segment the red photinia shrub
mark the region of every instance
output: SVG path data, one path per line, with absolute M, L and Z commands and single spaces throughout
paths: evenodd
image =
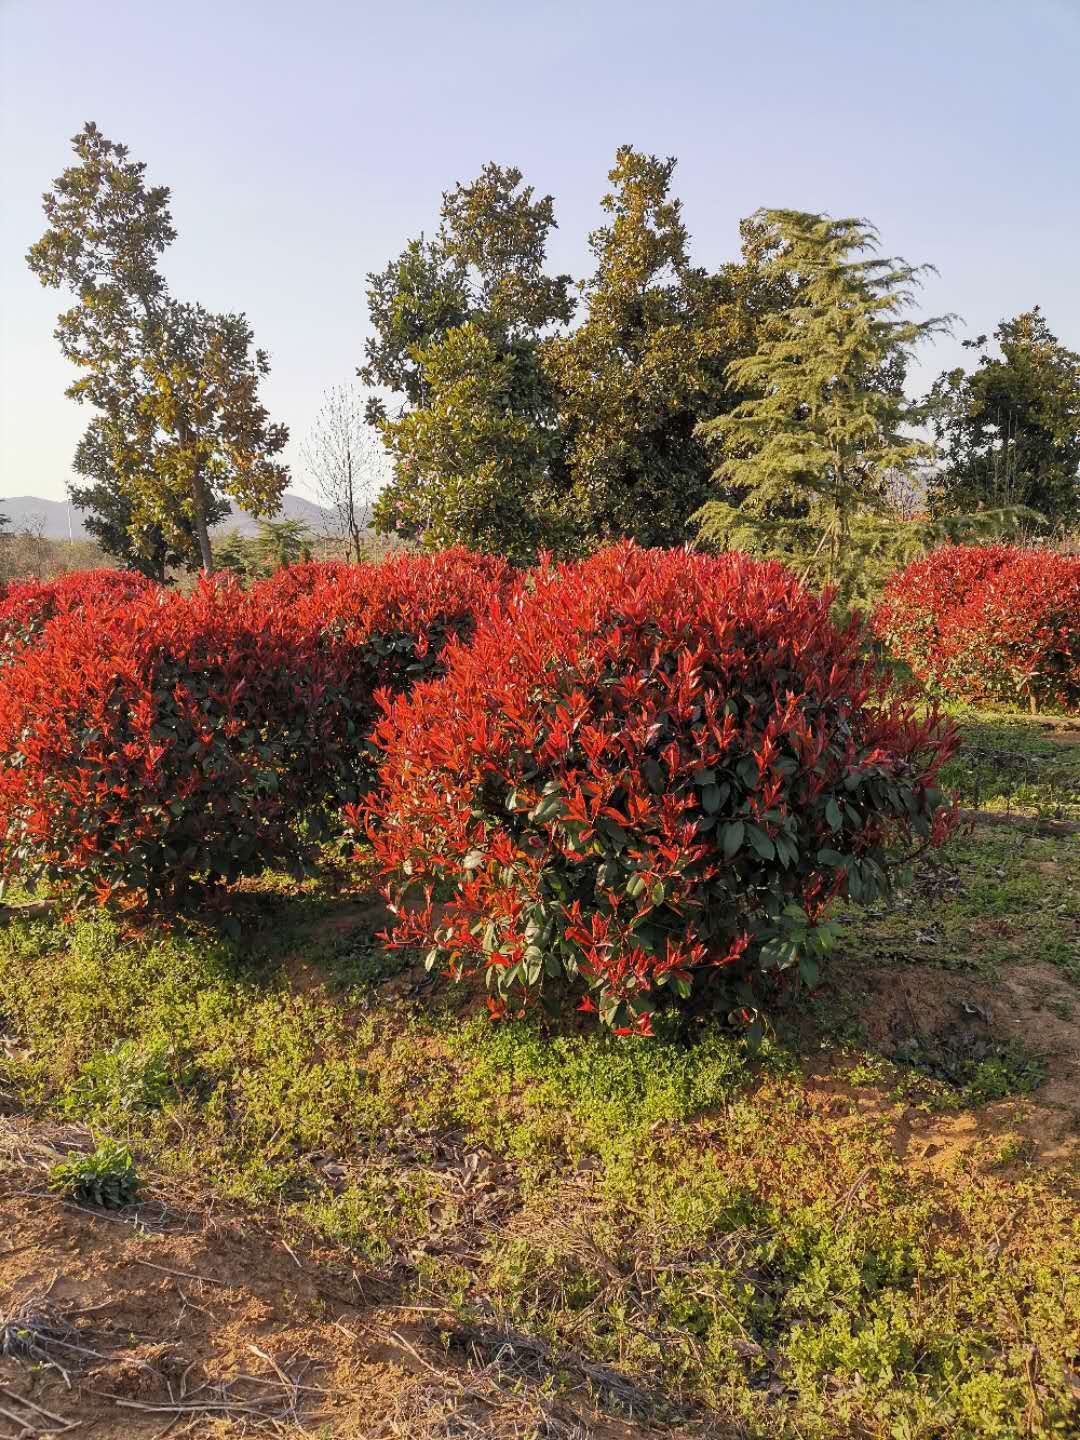
M 1000 545 L 943 547 L 891 578 L 873 622 L 878 633 L 921 680 L 943 692 L 974 698 L 1073 706 L 1080 702 L 1080 558 L 1043 550 Z
M 270 575 L 255 582 L 255 589 L 266 600 L 286 602 L 307 594 L 316 586 L 327 583 L 355 568 L 350 562 L 338 560 L 324 561 L 308 561 L 280 567 Z
M 100 613 L 106 608 L 126 604 L 156 588 L 156 583 L 135 572 L 101 569 L 72 573 L 47 582 L 31 579 L 0 586 L 0 667 L 7 662 L 39 636 L 48 622 L 56 615 L 73 612 Z
M 370 752 L 365 743 L 377 714 L 376 691 L 399 693 L 440 671 L 442 649 L 450 639 L 468 639 L 478 619 L 515 587 L 517 574 L 501 559 L 456 548 L 427 555 L 401 554 L 378 563 L 297 566 L 270 579 L 254 585 L 248 595 L 254 608 L 276 601 L 284 589 L 290 625 L 317 638 L 322 654 L 331 661 L 346 712 L 354 752 L 361 762 L 353 783 L 341 791 L 341 798 L 353 801 L 370 778 L 370 766 L 362 762 Z
M 327 809 L 354 800 L 370 779 L 368 735 L 376 713 L 375 688 L 402 689 L 433 669 L 447 636 L 464 636 L 510 580 L 505 564 L 453 551 L 374 566 L 307 567 L 298 587 L 264 582 L 245 592 L 230 579 L 203 580 L 191 597 L 158 591 L 128 605 L 70 610 L 54 617 L 32 648 L 24 649 L 0 681 L 0 841 L 4 871 L 107 893 L 132 887 L 165 897 L 181 893 L 194 880 L 228 880 L 272 862 L 296 865 L 319 832 Z
M 886 703 L 881 683 L 859 658 L 861 634 L 830 622 L 828 599 L 811 595 L 781 566 L 731 554 L 717 558 L 625 546 L 540 575 L 479 625 L 471 645 L 450 647 L 446 675 L 387 705 L 375 736 L 385 758 L 367 823 L 396 916 L 394 942 L 422 947 L 453 976 L 484 969 L 497 1011 L 517 992 L 568 978 L 614 1028 L 646 1030 L 665 992 L 684 997 L 707 980 L 798 968 L 811 985 L 829 932 L 824 912 L 837 894 L 870 899 L 883 889 L 898 851 L 941 837 L 950 813 L 933 781 L 953 742 L 952 728 L 902 702 Z
M 0 682 L 0 836 L 4 872 L 61 882 L 106 896 L 115 888 L 136 888 L 158 895 L 181 893 L 193 878 L 228 879 L 273 861 L 295 862 L 299 856 L 298 821 L 327 787 L 327 777 L 343 764 L 333 669 L 309 636 L 252 609 L 233 583 L 203 581 L 193 595 L 150 594 L 126 608 L 56 616 L 35 646 L 24 651 Z

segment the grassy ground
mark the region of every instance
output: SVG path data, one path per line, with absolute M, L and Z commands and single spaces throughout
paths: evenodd
M 1075 1435 L 1080 1394 L 1076 1129 L 1080 1104 L 1080 838 L 978 827 L 927 862 L 889 906 L 845 912 L 843 941 L 819 993 L 782 1014 L 759 1055 L 718 1025 L 703 1025 L 694 1043 L 619 1041 L 569 1023 L 549 1033 L 534 1022 L 492 1025 L 469 991 L 447 990 L 378 944 L 379 911 L 362 874 L 329 874 L 300 888 L 272 876 L 234 896 L 235 940 L 196 925 L 139 929 L 97 913 L 78 920 L 16 919 L 0 932 L 0 1087 L 24 1141 L 28 1124 L 128 1143 L 158 1205 L 217 1207 L 249 1236 L 278 1234 L 293 1253 L 336 1257 L 338 1271 L 416 1318 L 420 1363 L 442 1372 L 467 1339 L 481 1369 L 498 1352 L 515 1357 L 513 1394 L 560 1398 L 577 1407 L 577 1430 L 544 1406 L 502 1423 L 489 1396 L 473 1429 L 417 1415 L 405 1431 L 325 1422 L 320 1434 L 674 1435 L 931 1440 Z M 1031 720 L 980 720 L 985 748 L 1022 748 L 1078 775 L 1080 749 Z M 295 1302 L 340 1326 L 322 1291 Z M 104 1241 L 124 1245 L 124 1227 L 109 1223 Z M 241 1433 L 239 1414 L 220 1433 Z
M 964 805 L 994 811 L 1005 810 L 1060 819 L 1080 819 L 1080 718 L 1061 716 L 1029 716 L 1007 711 L 978 710 L 962 704 L 949 706 L 963 733 L 963 747 L 943 772 L 943 781 L 958 793 Z

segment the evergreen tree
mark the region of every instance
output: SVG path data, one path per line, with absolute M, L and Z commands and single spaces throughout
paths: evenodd
M 266 353 L 252 348 L 253 335 L 243 314 L 213 314 L 200 305 L 174 300 L 158 267 L 158 259 L 175 237 L 167 188 L 146 186 L 144 165 L 129 160 L 127 147 L 108 140 L 91 122 L 72 141 L 78 162 L 63 173 L 42 200 L 49 227 L 26 257 L 43 285 L 72 290 L 77 302 L 60 316 L 56 334 L 62 350 L 81 372 L 66 393 L 97 411 L 87 446 L 105 451 L 110 489 L 129 507 L 128 533 L 134 549 L 159 551 L 161 543 L 184 556 L 193 531 L 202 567 L 213 569 L 209 533 L 219 502 L 229 497 L 258 515 L 277 510 L 288 473 L 274 458 L 288 441 L 287 428 L 271 422 L 258 397 L 258 385 L 270 368 Z M 122 517 L 114 505 L 104 524 Z
M 612 188 L 601 202 L 608 221 L 588 238 L 597 268 L 583 288 L 587 314 L 582 326 L 545 344 L 545 360 L 556 389 L 570 475 L 569 511 L 581 543 L 586 545 L 628 535 L 646 544 L 680 544 L 686 537 L 687 519 L 709 494 L 710 463 L 694 427 L 723 405 L 722 364 L 731 354 L 722 320 L 733 293 L 728 279 L 691 266 L 680 202 L 669 194 L 675 159 L 662 160 L 622 145 L 609 176 Z
M 758 219 L 743 223 L 743 258 L 713 274 L 691 264 L 679 200 L 669 194 L 674 163 L 622 147 L 618 151 L 604 208 L 607 222 L 590 237 L 597 268 L 581 287 L 587 312 L 580 328 L 567 330 L 573 310 L 569 276 L 547 276 L 543 263 L 554 216 L 551 197 L 536 201 L 517 170 L 487 165 L 478 180 L 444 195 L 441 228 L 432 242 L 420 237 L 369 283 L 372 329 L 360 377 L 403 396 L 402 410 L 392 417 L 378 400 L 370 408 L 394 461 L 394 477 L 375 509 L 375 527 L 434 545 L 460 540 L 528 559 L 542 546 L 569 554 L 623 535 L 648 543 L 682 543 L 691 535 L 690 516 L 710 494 L 713 464 L 696 426 L 731 408 L 742 398 L 724 380 L 729 361 L 754 349 L 760 320 L 788 298 L 791 280 L 768 266 L 777 239 Z
M 553 396 L 541 364 L 540 342 L 547 328 L 568 322 L 573 309 L 568 276 L 550 276 L 545 272 L 546 240 L 555 223 L 552 197 L 537 200 L 517 169 L 488 164 L 475 181 L 444 194 L 440 229 L 434 241 L 416 240 L 381 274 L 370 276 L 369 299 L 374 330 L 360 375 L 366 384 L 394 389 L 406 399 L 402 411 L 393 417 L 377 402 L 368 408 L 394 461 L 394 475 L 374 506 L 374 527 L 437 546 L 457 541 L 526 558 L 556 535 L 560 439 Z
M 312 558 L 312 535 L 305 522 L 294 519 L 257 521 L 256 533 L 250 537 L 237 529 L 229 530 L 217 544 L 217 560 L 219 568 L 230 571 L 246 581 L 268 576 L 281 569 Z
M 272 574 L 277 570 L 312 558 L 312 536 L 309 528 L 305 522 L 297 519 L 263 520 L 257 522 L 257 531 L 252 543 L 252 549 L 256 567 L 262 574 Z
M 878 233 L 864 221 L 785 210 L 765 210 L 757 217 L 772 245 L 765 272 L 791 284 L 790 302 L 763 322 L 755 352 L 730 364 L 727 378 L 747 395 L 731 412 L 702 423 L 700 434 L 721 450 L 716 476 L 726 494 L 705 504 L 695 517 L 705 542 L 724 543 L 737 526 L 775 535 L 786 526 L 809 528 L 816 538 L 812 559 L 823 556 L 826 583 L 838 580 L 853 518 L 883 510 L 889 472 L 913 466 L 930 455 L 930 446 L 909 432 L 925 412 L 905 399 L 903 387 L 907 358 L 916 342 L 947 327 L 947 316 L 916 321 L 906 316 L 925 268 L 877 255 Z
M 90 422 L 76 449 L 73 470 L 90 483 L 68 482 L 70 502 L 84 514 L 84 527 L 106 553 L 116 559 L 123 568 L 135 570 L 164 582 L 169 567 L 196 569 L 202 563 L 192 519 L 177 506 L 168 532 L 158 523 L 137 520 L 133 508 L 118 477 L 102 420 L 98 417 Z M 228 502 L 211 495 L 207 519 L 211 526 L 220 522 L 229 512 Z
M 418 351 L 443 340 L 450 331 L 468 320 L 471 308 L 467 274 L 461 258 L 448 254 L 444 235 L 432 242 L 422 236 L 409 242 L 400 256 L 390 261 L 383 271 L 368 274 L 368 305 L 373 334 L 365 341 L 365 362 L 356 372 L 366 385 L 385 388 L 403 397 L 406 405 L 413 407 L 424 405 L 426 387 Z M 368 418 L 374 422 L 386 418 L 386 405 L 376 397 L 369 398 Z
M 1066 348 L 1051 332 L 1039 307 L 1002 322 L 994 332 L 1000 354 L 987 352 L 985 334 L 963 344 L 979 354 L 977 367 L 968 373 L 962 367 L 941 374 L 929 396 L 935 435 L 941 451 L 941 461 L 929 483 L 929 499 L 935 512 L 944 515 L 980 507 L 1027 506 L 1054 523 L 1069 526 L 1080 520 L 1080 355 Z

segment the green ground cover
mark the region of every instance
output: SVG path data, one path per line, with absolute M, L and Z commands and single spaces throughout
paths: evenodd
M 577 1024 L 490 1023 L 478 994 L 445 987 L 377 940 L 380 916 L 365 875 L 333 867 L 304 884 L 269 875 L 233 895 L 231 938 L 203 919 L 162 926 L 94 914 L 12 918 L 0 933 L 0 1092 L 27 1114 L 81 1120 L 164 1186 L 196 1183 L 253 1215 L 271 1214 L 297 1236 L 316 1235 L 400 1288 L 401 1296 L 477 1323 L 502 1322 L 618 1372 L 626 1386 L 599 1399 L 615 1415 L 632 1403 L 661 1429 L 691 1422 L 745 1437 L 876 1437 L 891 1440 L 1076 1434 L 1079 1234 L 1076 1200 L 1076 1002 L 1080 995 L 1080 837 L 977 826 L 916 866 L 911 884 L 887 905 L 844 911 L 841 942 L 818 993 L 782 1008 L 760 1052 L 714 1021 L 677 1040 L 624 1041 Z M 1080 754 L 1027 719 L 987 717 L 975 734 L 1077 771 Z

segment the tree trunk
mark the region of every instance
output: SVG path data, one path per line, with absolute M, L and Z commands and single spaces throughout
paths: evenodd
M 196 469 L 193 475 L 192 488 L 195 533 L 198 542 L 204 573 L 213 573 L 214 564 L 206 517 L 207 513 L 207 504 L 205 487 L 200 470 Z
M 352 452 L 350 447 L 347 457 L 347 525 L 352 545 L 355 561 L 358 565 L 361 561 L 361 540 L 359 527 L 356 520 L 356 512 Z
M 193 524 L 204 573 L 212 573 L 214 569 L 213 558 L 207 523 L 207 494 L 196 449 L 193 466 L 191 482 L 191 493 L 193 505 Z M 192 444 L 193 438 L 186 416 L 181 416 L 177 428 L 177 435 L 182 447 L 187 448 Z

